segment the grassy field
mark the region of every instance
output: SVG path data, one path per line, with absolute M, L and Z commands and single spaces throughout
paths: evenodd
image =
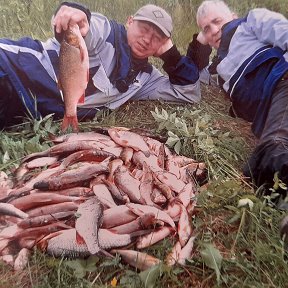
M 255 139 L 251 134 L 249 124 L 226 115 L 230 104 L 219 89 L 202 86 L 203 100 L 200 105 L 175 105 L 158 102 L 131 102 L 112 112 L 100 112 L 93 122 L 81 124 L 81 130 L 89 130 L 97 126 L 116 126 L 139 127 L 150 129 L 153 133 L 167 136 L 170 131 L 179 139 L 180 153 L 205 162 L 209 170 L 209 182 L 201 187 L 196 209 L 192 219 L 197 235 L 193 256 L 185 266 L 177 266 L 170 268 L 162 264 L 147 272 L 140 272 L 122 263 L 119 258 L 109 260 L 91 256 L 87 261 L 55 259 L 37 251 L 33 252 L 28 266 L 24 271 L 15 273 L 6 265 L 0 262 L 0 287 L 31 287 L 35 288 L 60 287 L 142 287 L 288 287 L 288 266 L 284 259 L 283 243 L 279 235 L 279 222 L 285 213 L 275 209 L 270 197 L 259 197 L 251 185 L 241 175 L 241 168 L 255 145 Z M 0 37 L 17 38 L 24 36 L 30 36 L 43 40 L 51 36 L 50 18 L 60 1 L 28 0 L 0 0 L 2 15 L 0 19 Z M 0 143 L 0 169 L 8 173 L 17 166 L 22 156 L 35 151 L 43 150 L 48 145 L 45 141 L 49 133 L 58 133 L 59 123 L 47 118 L 39 121 L 29 120 L 11 131 L 1 132 Z M 173 40 L 180 50 L 184 52 L 193 34 L 197 31 L 194 20 L 197 7 L 201 1 L 182 0 L 148 1 L 163 6 L 171 13 L 175 24 Z M 108 0 L 84 1 L 93 11 L 97 11 L 123 22 L 142 5 L 149 2 L 145 0 Z M 273 1 L 269 0 L 241 1 L 227 1 L 239 15 L 245 15 L 250 8 L 265 7 L 282 13 L 287 17 L 287 0 Z M 174 243 L 174 239 L 170 238 L 147 249 L 148 253 L 163 259 Z M 203 250 L 210 246 L 208 257 L 203 257 Z M 184 135 L 181 131 L 182 126 L 187 126 L 189 133 Z M 239 200 L 246 203 L 251 205 L 239 205 Z M 114 277 L 118 282 L 113 282 Z

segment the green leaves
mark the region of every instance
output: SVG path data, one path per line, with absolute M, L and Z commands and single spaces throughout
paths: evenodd
M 66 261 L 65 264 L 66 265 L 72 269 L 74 270 L 74 275 L 78 278 L 83 278 L 85 277 L 87 272 L 93 272 L 97 270 L 97 266 L 95 265 L 99 262 L 99 258 L 95 256 L 90 256 L 90 257 L 84 260 L 85 259 L 81 259 Z
M 156 281 L 160 278 L 162 273 L 160 268 L 161 264 L 153 266 L 151 268 L 144 271 L 139 274 L 140 278 L 144 284 L 144 287 L 147 288 L 151 288 L 155 287 L 155 285 Z
M 215 129 L 216 125 L 214 119 L 206 112 L 200 109 L 195 106 L 195 107 L 188 109 L 184 107 L 178 107 L 176 112 L 170 113 L 162 108 L 160 111 L 157 107 L 151 113 L 158 125 L 157 131 L 164 131 L 168 134 L 168 138 L 166 144 L 178 154 L 183 154 L 205 163 L 206 163 L 209 170 L 209 175 L 217 178 L 221 175 L 239 177 L 240 173 L 230 164 L 230 160 L 237 161 L 245 156 L 241 152 L 243 145 L 240 140 L 230 136 L 230 132 L 222 131 L 219 129 Z
M 215 248 L 213 244 L 209 243 L 205 243 L 201 245 L 203 246 L 203 248 L 200 252 L 200 253 L 205 264 L 207 266 L 215 271 L 217 279 L 217 282 L 219 285 L 220 281 L 220 271 L 223 257 L 222 256 L 217 248 Z

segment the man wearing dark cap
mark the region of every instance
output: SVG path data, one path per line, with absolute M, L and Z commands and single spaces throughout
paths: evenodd
M 129 17 L 125 26 L 107 18 L 99 13 L 91 13 L 88 8 L 77 3 L 69 2 L 63 2 L 57 10 L 52 20 L 56 37 L 44 42 L 36 41 L 29 38 L 25 38 L 15 41 L 4 39 L 0 39 L 0 126 L 4 127 L 13 123 L 14 116 L 29 114 L 36 118 L 53 113 L 56 119 L 62 118 L 64 113 L 64 104 L 57 83 L 59 50 L 63 32 L 71 25 L 78 24 L 81 33 L 86 43 L 89 55 L 89 80 L 85 95 L 85 100 L 83 104 L 78 104 L 78 119 L 94 118 L 95 112 L 104 107 L 114 109 L 120 106 L 129 100 L 150 100 L 161 99 L 169 101 L 194 103 L 200 101 L 200 93 L 198 69 L 191 59 L 185 56 L 181 56 L 175 45 L 172 44 L 171 35 L 173 26 L 171 17 L 163 8 L 153 5 L 147 5 L 140 8 L 134 15 Z M 164 61 L 163 68 L 168 76 L 164 75 L 147 61 L 150 56 L 159 57 Z

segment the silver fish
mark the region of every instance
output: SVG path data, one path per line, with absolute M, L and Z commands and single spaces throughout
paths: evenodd
M 3 215 L 12 216 L 24 219 L 28 217 L 28 214 L 25 213 L 21 210 L 17 208 L 13 205 L 8 203 L 0 203 L 0 215 Z
M 90 253 L 93 254 L 99 253 L 100 249 L 98 241 L 98 230 L 101 225 L 103 213 L 103 207 L 101 203 L 98 198 L 95 196 L 90 198 L 83 203 L 78 206 L 77 215 L 81 215 L 76 221 L 75 228 L 78 233 L 84 240 L 87 246 Z

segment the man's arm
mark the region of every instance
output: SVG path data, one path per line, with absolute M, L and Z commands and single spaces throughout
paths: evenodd
M 163 61 L 163 68 L 168 75 L 171 83 L 177 85 L 185 85 L 194 84 L 198 81 L 199 77 L 199 71 L 197 67 L 193 61 L 188 57 L 182 56 L 175 45 L 173 45 L 170 39 L 168 48 L 164 53 L 159 56 Z

